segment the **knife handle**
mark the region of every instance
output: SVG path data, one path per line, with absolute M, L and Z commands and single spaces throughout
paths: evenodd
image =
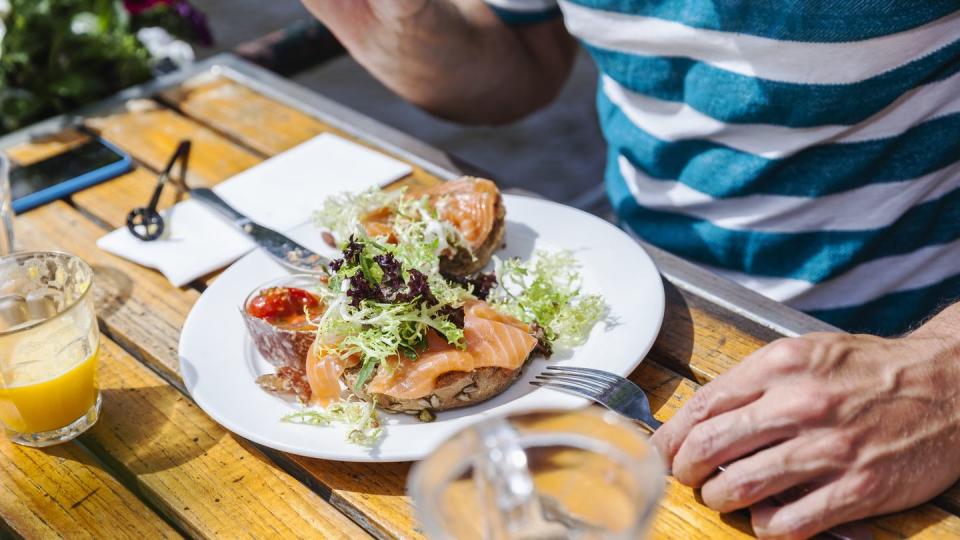
M 242 228 L 252 222 L 252 220 L 232 207 L 213 191 L 207 188 L 195 188 L 190 191 L 191 196 L 201 201 L 210 206 L 232 221 L 238 226 Z

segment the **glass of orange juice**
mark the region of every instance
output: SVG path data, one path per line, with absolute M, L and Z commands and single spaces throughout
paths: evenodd
M 29 446 L 44 447 L 71 440 L 91 427 L 97 420 L 100 408 L 100 395 L 96 377 L 99 335 L 91 291 L 93 271 L 82 259 L 68 254 L 52 252 L 25 252 L 0 258 L 0 422 L 13 442 Z

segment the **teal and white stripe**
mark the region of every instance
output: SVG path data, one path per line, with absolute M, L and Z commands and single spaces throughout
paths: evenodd
M 893 334 L 913 326 L 942 304 L 960 297 L 960 6 L 955 1 L 897 2 L 724 2 L 722 6 L 707 0 L 560 0 L 567 28 L 584 43 L 602 70 L 597 102 L 603 130 L 610 146 L 607 174 L 608 192 L 625 225 L 653 243 L 711 268 L 715 272 L 851 330 Z M 497 0 L 500 9 L 547 13 L 551 5 L 547 1 Z

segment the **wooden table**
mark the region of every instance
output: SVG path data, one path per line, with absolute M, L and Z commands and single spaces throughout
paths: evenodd
M 212 185 L 322 132 L 331 131 L 408 161 L 415 169 L 405 183 L 430 184 L 459 175 L 464 165 L 430 147 L 231 56 L 220 56 L 85 110 L 70 118 L 58 118 L 0 139 L 0 145 L 16 161 L 26 164 L 63 151 L 85 138 L 73 128 L 80 123 L 130 153 L 140 165 L 133 172 L 17 217 L 15 226 L 19 249 L 59 249 L 84 257 L 96 270 L 95 296 L 103 335 L 102 360 L 103 414 L 97 426 L 74 442 L 45 450 L 23 448 L 0 437 L 0 536 L 47 537 L 337 537 L 422 538 L 404 487 L 410 464 L 355 464 L 308 459 L 263 448 L 224 430 L 191 402 L 178 373 L 177 340 L 188 311 L 215 274 L 175 289 L 158 273 L 97 250 L 95 239 L 123 224 L 127 211 L 148 201 L 157 171 L 181 138 L 194 140 L 189 181 L 195 186 Z M 698 388 L 762 345 L 781 336 L 831 328 L 648 246 L 665 278 L 667 309 L 662 331 L 648 359 L 631 376 L 650 394 L 658 419 L 667 420 Z M 751 535 L 747 514 L 720 515 L 700 504 L 694 491 L 670 480 L 653 529 L 655 538 L 737 538 Z M 955 487 L 923 507 L 869 521 L 876 538 L 960 536 L 960 488 Z

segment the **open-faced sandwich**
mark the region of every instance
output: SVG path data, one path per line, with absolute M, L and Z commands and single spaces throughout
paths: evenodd
M 330 307 L 318 321 L 319 335 L 306 362 L 306 372 L 315 403 L 323 404 L 340 399 L 342 379 L 350 393 L 388 410 L 416 414 L 423 420 L 431 419 L 435 412 L 478 403 L 502 392 L 516 377 L 534 350 L 548 350 L 545 334 L 534 324 L 527 324 L 484 301 L 494 278 L 485 275 L 476 282 L 449 281 L 440 274 L 436 257 L 424 257 L 419 265 L 409 264 L 419 257 L 405 252 L 404 244 L 392 245 L 354 238 L 334 265 L 336 270 L 321 294 Z
M 346 411 L 344 403 L 364 402 L 388 411 L 411 414 L 426 422 L 434 419 L 437 412 L 476 404 L 500 394 L 510 386 L 533 355 L 549 356 L 553 346 L 571 346 L 582 342 L 606 309 L 601 298 L 580 293 L 576 262 L 569 253 L 539 254 L 530 261 L 498 260 L 495 273 L 449 272 L 451 262 L 464 261 L 462 268 L 476 268 L 477 249 L 485 249 L 492 236 L 497 247 L 503 238 L 503 205 L 495 188 L 476 187 L 490 181 L 469 179 L 424 196 L 367 193 L 339 201 L 353 205 L 353 209 L 338 208 L 346 223 L 325 222 L 343 238 L 341 256 L 331 263 L 329 276 L 315 282 L 312 291 L 266 289 L 253 298 L 277 296 L 277 301 L 261 300 L 262 305 L 282 305 L 280 322 L 291 322 L 298 305 L 304 317 L 293 322 L 310 324 L 314 339 L 300 362 L 304 338 L 287 327 L 274 333 L 289 346 L 256 336 L 257 322 L 247 322 L 261 353 L 278 366 L 277 374 L 260 377 L 259 383 L 270 391 L 295 394 L 305 405 Z M 473 195 L 459 199 L 462 189 L 471 192 L 477 188 L 493 194 L 489 202 L 496 210 L 491 221 L 455 220 L 443 213 L 452 208 L 468 208 Z M 294 415 L 296 421 L 327 423 L 330 414 L 305 412 Z M 353 415 L 370 425 L 370 415 Z M 390 216 L 378 216 L 381 208 L 390 208 Z M 325 208 L 328 218 L 335 213 L 329 203 Z M 484 256 L 490 259 L 493 247 Z
M 371 237 L 384 239 L 388 242 L 401 242 L 405 239 L 397 235 L 397 230 L 411 220 L 426 223 L 425 236 L 437 239 L 440 258 L 440 271 L 451 276 L 465 276 L 478 272 L 488 264 L 494 252 L 502 246 L 505 232 L 505 210 L 499 190 L 491 180 L 473 177 L 464 177 L 455 181 L 446 182 L 425 190 L 389 192 L 375 189 L 359 194 L 348 194 L 328 200 L 318 215 L 318 225 L 332 231 L 336 240 L 342 243 L 361 229 Z

